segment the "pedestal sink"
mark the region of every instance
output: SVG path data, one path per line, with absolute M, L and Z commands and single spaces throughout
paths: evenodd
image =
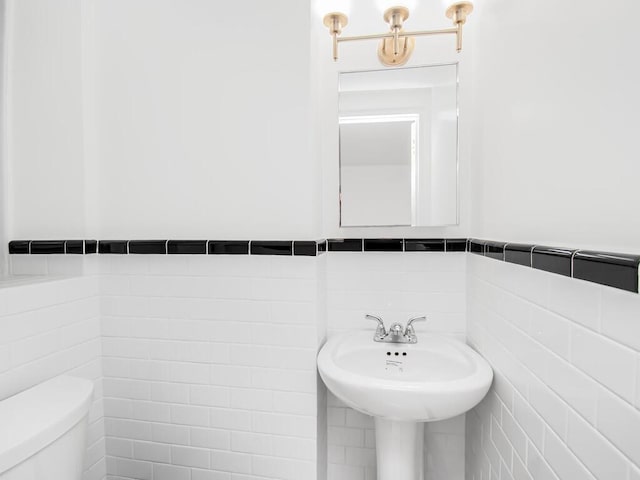
M 359 331 L 337 335 L 329 339 L 319 353 L 317 363 L 321 377 L 331 392 L 349 406 L 361 412 L 375 417 L 378 480 L 423 480 L 423 452 L 424 422 L 443 420 L 462 414 L 477 405 L 487 393 L 493 378 L 492 369 L 484 359 L 464 343 L 443 336 L 422 334 L 417 344 L 375 343 L 371 332 Z

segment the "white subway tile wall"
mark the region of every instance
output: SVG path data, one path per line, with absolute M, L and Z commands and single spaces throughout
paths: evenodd
M 492 391 L 481 405 L 465 417 L 427 425 L 425 457 L 427 480 L 458 480 L 464 478 L 466 449 L 466 479 L 603 479 L 639 480 L 640 456 L 636 437 L 640 427 L 640 359 L 637 324 L 640 317 L 640 298 L 633 294 L 472 255 L 459 254 L 336 253 L 318 258 L 202 256 L 103 256 L 68 263 L 55 256 L 12 261 L 13 274 L 94 274 L 98 275 L 44 281 L 15 279 L 0 288 L 0 399 L 65 372 L 96 380 L 96 401 L 91 410 L 85 479 L 211 480 L 322 479 L 328 462 L 328 480 L 375 480 L 375 443 L 372 419 L 348 408 L 332 395 L 326 396 L 315 370 L 315 355 L 326 334 L 355 329 L 376 329 L 362 317 L 366 313 L 381 314 L 387 323 L 426 313 L 430 323 L 417 325 L 418 334 L 430 331 L 465 338 L 491 362 L 496 373 Z
M 468 341 L 492 364 L 495 374 L 494 385 L 485 400 L 467 416 L 466 480 L 540 480 L 637 480 L 640 463 L 640 413 L 638 401 L 640 386 L 640 296 L 593 284 L 469 254 L 468 263 Z
M 366 313 L 382 316 L 387 326 L 396 321 L 404 323 L 412 316 L 427 314 L 428 323 L 415 323 L 418 336 L 431 332 L 454 336 L 464 341 L 466 328 L 466 284 L 466 253 L 432 253 L 418 252 L 396 253 L 380 252 L 360 253 L 332 252 L 327 259 L 327 312 L 329 335 L 348 330 L 369 330 L 373 336 L 377 324 L 363 318 Z M 329 394 L 328 407 L 328 480 L 376 480 L 375 440 L 373 418 L 350 409 L 334 396 Z M 425 480 L 462 480 L 464 476 L 465 420 L 463 416 L 447 421 L 427 424 L 425 431 Z
M 324 449 L 317 442 L 324 437 L 326 404 L 318 401 L 319 388 L 315 360 L 320 343 L 324 340 L 324 316 L 320 316 L 325 257 L 229 256 L 105 256 L 101 258 L 102 323 L 107 467 L 110 479 L 173 480 L 249 480 L 276 479 L 287 480 L 316 479 L 318 454 Z
M 0 282 L 0 399 L 4 399 L 58 375 L 67 374 L 94 380 L 95 392 L 89 415 L 84 480 L 102 480 L 106 474 L 104 426 L 103 416 L 99 300 L 99 286 L 97 277 L 79 277 L 66 279 L 51 279 L 15 278 Z

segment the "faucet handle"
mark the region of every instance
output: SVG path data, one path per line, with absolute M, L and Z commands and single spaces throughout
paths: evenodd
M 380 317 L 368 314 L 366 314 L 365 317 L 367 319 L 376 321 L 378 324 L 375 335 L 376 338 L 382 338 L 386 336 L 387 332 L 383 321 Z
M 407 322 L 405 329 L 405 335 L 414 335 L 415 333 L 414 326 L 413 328 L 413 323 L 419 321 L 426 321 L 427 317 L 423 315 L 422 316 L 418 316 L 410 318 Z

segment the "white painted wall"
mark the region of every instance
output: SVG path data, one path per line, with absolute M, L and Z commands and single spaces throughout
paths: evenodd
M 415 323 L 418 336 L 433 333 L 453 336 L 462 340 L 465 338 L 465 295 L 466 253 L 354 253 L 330 252 L 327 258 L 327 316 L 329 335 L 343 331 L 366 330 L 375 333 L 375 323 L 364 318 L 366 313 L 381 316 L 389 327 L 395 321 L 404 323 L 412 316 L 426 314 L 429 323 Z M 330 394 L 328 404 L 328 440 L 329 480 L 376 480 L 375 443 L 373 418 L 355 411 Z M 463 480 L 464 474 L 465 425 L 463 416 L 446 421 L 427 424 L 425 432 L 425 464 L 426 480 Z
M 102 400 L 100 326 L 98 287 L 98 279 L 94 277 L 79 277 L 70 279 L 19 279 L 5 280 L 0 283 L 0 399 L 6 398 L 62 374 L 67 374 L 95 381 L 94 400 L 90 409 L 86 443 L 84 480 L 102 480 L 106 474 L 104 429 Z
M 6 90 L 7 78 L 7 24 L 6 11 L 7 9 L 6 0 L 0 1 L 0 146 L 0 186 L 0 241 L 3 246 L 9 241 L 8 222 L 8 205 L 9 199 L 8 190 L 9 180 L 7 159 L 7 137 L 6 133 L 7 115 L 7 95 Z M 0 274 L 5 275 L 8 271 L 8 252 L 3 247 L 0 251 Z
M 81 55 L 81 0 L 7 0 L 6 60 L 7 64 L 6 91 L 3 101 L 7 103 L 6 145 L 4 149 L 8 169 L 7 194 L 7 237 L 12 238 L 70 238 L 83 236 L 85 219 L 84 202 L 83 129 Z
M 640 65 L 634 60 L 640 35 L 634 26 L 640 12 L 640 3 L 623 0 L 614 0 L 606 3 L 588 2 L 579 9 L 573 3 L 543 0 L 536 2 L 483 1 L 473 15 L 474 91 L 476 122 L 473 150 L 473 235 L 495 239 L 640 252 L 640 219 L 636 213 L 638 201 L 637 179 L 640 175 L 636 137 L 640 127 L 640 90 Z
M 54 3 L 43 0 L 9 0 L 8 77 L 9 231 L 11 238 L 100 237 L 146 238 L 150 237 L 253 238 L 314 238 L 320 235 L 320 175 L 312 144 L 314 133 L 312 126 L 309 5 L 291 0 L 234 2 L 234 10 L 252 13 L 230 23 L 218 4 L 203 0 L 159 1 L 62 0 Z M 275 28 L 282 16 L 287 11 L 288 28 Z
M 467 480 L 498 478 L 502 480 L 522 479 L 575 480 L 640 479 L 640 450 L 637 445 L 640 428 L 640 297 L 636 294 L 469 254 L 468 263 L 468 341 L 493 365 L 495 376 L 493 387 L 481 405 L 467 415 Z
M 97 141 L 95 183 L 99 199 L 95 236 L 146 237 L 189 236 L 209 238 L 313 238 L 319 234 L 319 198 L 312 151 L 309 4 L 293 0 L 242 0 L 233 3 L 233 12 L 243 12 L 239 16 L 227 13 L 221 4 L 205 0 L 95 0 L 95 54 L 98 60 L 93 73 L 96 100 L 95 123 Z M 275 28 L 286 17 L 284 28 Z

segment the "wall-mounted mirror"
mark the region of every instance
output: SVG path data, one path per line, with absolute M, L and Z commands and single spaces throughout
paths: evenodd
M 458 64 L 423 67 L 341 73 L 339 87 L 340 161 L 340 227 L 387 226 L 437 226 L 458 224 Z

